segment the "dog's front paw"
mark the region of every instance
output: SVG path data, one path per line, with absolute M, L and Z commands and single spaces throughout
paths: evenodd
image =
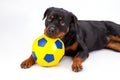
M 72 66 L 72 71 L 77 72 L 81 71 L 83 69 L 81 64 L 79 63 L 73 63 Z
M 22 66 L 20 67 L 25 69 L 31 67 L 32 65 L 31 61 L 27 60 L 26 60 L 22 62 L 20 66 Z
M 78 72 L 82 70 L 83 69 L 81 64 L 82 64 L 83 59 L 81 58 L 74 57 L 73 60 L 72 69 L 74 72 Z
M 22 62 L 20 66 L 22 67 L 20 68 L 25 68 L 23 69 L 30 68 L 34 63 L 35 65 L 35 62 L 32 56 L 29 56 L 31 57 Z

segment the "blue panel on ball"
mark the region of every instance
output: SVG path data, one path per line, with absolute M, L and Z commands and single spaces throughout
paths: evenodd
M 49 63 L 53 61 L 54 61 L 54 55 L 52 54 L 46 54 L 46 56 L 44 58 L 45 61 Z
M 43 38 L 39 40 L 38 41 L 38 46 L 44 47 L 47 42 L 48 41 L 44 38 Z
M 62 44 L 58 39 L 55 43 L 58 49 L 62 49 Z
M 33 53 L 32 51 L 32 56 L 35 61 L 37 60 L 37 58 L 34 51 Z

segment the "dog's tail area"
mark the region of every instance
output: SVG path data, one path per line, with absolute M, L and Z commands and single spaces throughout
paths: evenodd
M 105 24 L 108 31 L 108 35 L 110 35 L 119 36 L 120 38 L 120 25 L 113 22 L 107 21 L 105 21 L 104 24 Z

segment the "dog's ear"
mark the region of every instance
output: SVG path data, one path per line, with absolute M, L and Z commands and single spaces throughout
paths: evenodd
M 71 18 L 72 16 L 72 21 L 71 22 L 75 24 L 76 22 L 77 24 L 77 18 L 73 13 L 72 15 Z
M 77 24 L 78 20 L 77 17 L 73 14 L 71 12 L 72 17 L 71 15 L 71 23 L 74 24 L 75 28 L 76 27 L 79 25 Z
M 48 7 L 44 13 L 43 19 L 44 21 L 45 17 L 49 15 L 50 13 L 54 8 L 55 7 L 50 7 L 49 9 Z

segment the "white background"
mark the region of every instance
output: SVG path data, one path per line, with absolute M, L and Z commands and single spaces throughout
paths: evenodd
M 120 0 L 42 0 L 44 1 L 36 0 L 0 0 L 0 79 L 3 80 L 120 80 L 120 52 L 116 52 L 109 50 L 105 50 L 105 49 L 98 51 L 91 52 L 90 56 L 89 57 L 83 64 L 83 70 L 80 72 L 76 73 L 71 70 L 72 60 L 70 57 L 64 57 L 60 64 L 58 66 L 54 67 L 46 68 L 47 67 L 42 67 L 36 64 L 29 69 L 21 69 L 20 67 L 20 63 L 25 59 L 29 57 L 31 53 L 31 46 L 33 42 L 34 39 L 40 35 L 43 34 L 44 28 L 44 20 L 42 21 L 43 16 L 45 9 L 52 6 L 57 7 L 61 7 L 68 10 L 69 11 L 73 12 L 80 20 L 108 20 L 113 21 L 117 23 L 120 23 Z

